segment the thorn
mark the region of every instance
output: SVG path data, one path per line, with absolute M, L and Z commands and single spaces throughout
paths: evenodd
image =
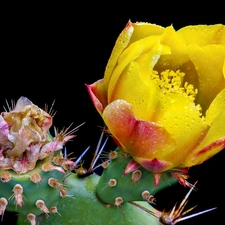
M 65 174 L 65 172 L 61 167 L 55 166 L 48 162 L 47 162 L 42 165 L 42 169 L 45 173 L 46 172 L 54 170 L 59 170 L 57 171 L 61 172 Z
M 56 206 L 52 206 L 50 209 L 50 212 L 56 214 L 56 213 L 61 216 L 61 215 L 58 211 L 57 207 Z
M 22 207 L 23 203 L 23 193 L 22 195 L 23 191 L 23 187 L 19 184 L 16 184 L 13 188 L 13 195 L 9 198 L 15 198 L 15 204 L 21 207 Z
M 1 221 L 2 221 L 4 214 L 5 211 L 8 204 L 8 202 L 6 198 L 2 197 L 0 199 L 0 215 L 2 216 Z
M 47 208 L 44 201 L 42 200 L 37 200 L 35 204 L 36 204 L 37 207 L 47 215 L 50 213 L 49 209 Z
M 32 225 L 36 225 L 36 216 L 32 213 L 28 213 L 27 215 L 27 219 L 30 223 Z

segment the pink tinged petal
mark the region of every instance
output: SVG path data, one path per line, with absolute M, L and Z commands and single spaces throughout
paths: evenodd
M 26 173 L 28 170 L 28 161 L 26 155 L 23 155 L 20 159 L 14 162 L 13 163 L 13 168 L 12 168 L 16 173 L 21 174 Z
M 29 106 L 27 105 L 32 105 L 33 103 L 27 98 L 23 96 L 19 98 L 16 104 L 14 109 L 12 110 L 15 111 L 23 111 L 24 107 Z
M 40 144 L 31 144 L 27 149 L 26 154 L 29 165 L 28 163 L 28 170 L 32 170 L 34 168 L 39 157 L 39 154 L 42 144 L 38 143 Z
M 8 135 L 9 140 L 13 143 L 14 143 L 14 148 L 11 148 L 13 149 L 7 151 L 7 157 L 9 157 L 16 160 L 17 159 L 21 157 L 27 148 L 31 143 L 36 141 L 40 141 L 39 136 L 37 133 L 31 130 L 30 130 L 29 126 L 23 126 L 25 127 L 21 127 L 21 129 L 17 132 L 13 132 Z
M 134 157 L 134 159 L 140 163 L 143 167 L 149 171 L 151 171 L 153 173 L 159 173 L 166 170 L 171 167 L 171 163 L 165 161 L 159 160 L 155 158 L 152 160 L 148 160 Z
M 210 153 L 209 151 L 213 150 L 214 152 L 216 148 L 221 149 L 225 148 L 225 136 L 224 138 L 217 140 L 204 148 L 198 152 L 196 154 L 196 158 L 201 155 L 203 154 L 204 155 L 208 153 L 209 153 L 209 158 L 211 157 Z M 204 159 L 207 160 L 208 158 Z
M 107 104 L 107 93 L 105 87 L 105 85 L 103 79 L 102 79 L 90 85 L 86 85 L 88 92 L 95 107 L 101 115 L 104 109 Z
M 166 154 L 168 149 L 170 150 L 169 146 L 174 145 L 174 139 L 164 128 L 157 124 L 152 122 L 137 120 L 134 116 L 131 105 L 123 100 L 116 100 L 110 104 L 106 107 L 103 113 L 103 118 L 107 126 L 111 133 L 121 144 L 128 153 L 134 158 L 136 162 L 143 166 L 142 163 L 146 166 L 146 162 L 144 159 L 148 161 L 154 160 L 156 158 L 160 161 L 164 161 L 163 159 Z M 163 164 L 159 164 L 164 166 L 158 167 L 159 170 L 167 168 Z M 150 166 L 155 163 L 150 164 L 149 169 L 155 168 Z
M 41 160 L 47 157 L 54 152 L 59 150 L 63 148 L 63 141 L 58 141 L 57 139 L 44 145 L 41 149 L 39 157 L 39 160 Z
M 12 143 L 8 140 L 9 128 L 9 126 L 2 116 L 0 114 L 0 142 L 2 147 L 6 149 L 7 149 L 12 147 Z
M 132 159 L 127 165 L 123 173 L 123 176 L 128 174 L 134 171 L 140 167 L 140 164 L 139 164 L 135 161 Z

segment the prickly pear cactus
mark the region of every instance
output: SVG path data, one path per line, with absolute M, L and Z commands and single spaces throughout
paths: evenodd
M 18 225 L 71 224 L 110 224 L 114 223 L 119 224 L 158 224 L 158 216 L 152 216 L 155 210 L 152 206 L 154 203 L 154 194 L 158 191 L 176 182 L 176 180 L 169 174 L 156 188 L 153 176 L 149 172 L 142 168 L 125 175 L 123 172 L 130 160 L 130 156 L 121 152 L 119 148 L 114 151 L 110 151 L 107 153 L 102 153 L 108 138 L 103 142 L 104 136 L 104 131 L 102 132 L 92 161 L 89 169 L 83 168 L 81 161 L 88 149 L 87 149 L 75 160 L 69 159 L 63 150 L 67 142 L 76 136 L 74 134 L 78 127 L 69 131 L 68 129 L 58 132 L 55 128 L 53 137 L 50 132 L 53 122 L 52 110 L 41 109 L 25 97 L 21 97 L 17 102 L 10 107 L 8 105 L 8 111 L 0 113 L 0 139 L 1 143 L 0 160 L 0 214 L 4 222 L 4 214 L 6 211 L 18 213 Z M 101 176 L 95 173 L 95 169 L 101 166 L 103 171 Z M 96 164 L 101 154 L 104 158 L 103 162 L 97 165 Z M 93 214 L 87 214 L 89 210 Z M 93 217 L 94 214 L 99 216 Z

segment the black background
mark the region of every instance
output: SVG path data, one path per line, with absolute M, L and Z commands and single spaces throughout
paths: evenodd
M 85 121 L 87 123 L 80 128 L 74 141 L 67 144 L 67 149 L 76 156 L 89 145 L 91 145 L 91 151 L 94 152 L 100 133 L 99 126 L 103 125 L 101 118 L 94 108 L 87 93 L 85 83 L 89 84 L 103 77 L 106 64 L 117 37 L 129 20 L 133 22 L 140 21 L 154 23 L 164 26 L 173 25 L 175 29 L 188 25 L 197 24 L 206 24 L 225 23 L 223 7 L 214 1 L 210 6 L 205 2 L 199 4 L 188 2 L 173 3 L 173 1 L 162 2 L 138 1 L 134 3 L 130 1 L 123 1 L 117 2 L 113 1 L 103 2 L 95 1 L 90 3 L 86 1 L 75 3 L 71 1 L 71 3 L 59 2 L 37 4 L 11 5 L 2 9 L 1 34 L 1 66 L 0 99 L 1 111 L 5 111 L 2 106 L 6 106 L 6 101 L 16 100 L 21 96 L 25 96 L 40 107 L 44 108 L 46 103 L 49 107 L 55 101 L 53 109 L 57 112 L 54 118 L 54 124 L 59 130 L 72 124 L 72 129 Z M 190 177 L 189 181 L 193 183 L 198 179 L 198 191 L 193 193 L 189 201 L 188 206 L 198 205 L 194 212 L 218 206 L 217 210 L 179 224 L 216 224 L 220 221 L 224 221 L 225 202 L 224 185 L 224 172 L 225 152 L 221 152 L 203 164 L 190 169 Z M 157 208 L 169 210 L 176 202 L 181 200 L 188 190 L 178 184 L 157 194 Z M 8 215 L 7 213 L 0 224 L 7 223 Z M 91 159 L 87 157 L 86 162 Z

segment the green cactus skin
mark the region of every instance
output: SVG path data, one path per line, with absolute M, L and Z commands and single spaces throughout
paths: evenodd
M 157 188 L 154 183 L 154 179 L 153 174 L 141 167 L 137 170 L 133 172 L 123 176 L 123 173 L 127 165 L 132 158 L 128 157 L 124 154 L 117 148 L 115 152 L 117 157 L 111 160 L 110 162 L 104 170 L 98 183 L 97 188 L 97 195 L 103 202 L 114 205 L 117 204 L 115 200 L 119 197 L 122 198 L 123 202 L 147 200 L 151 204 L 154 200 L 154 194 L 160 190 L 178 182 L 172 177 L 170 173 L 166 173 L 162 175 L 161 180 Z
M 52 214 L 48 217 L 44 216 L 40 217 L 40 225 L 73 225 L 77 224 L 94 225 L 98 224 L 101 225 L 105 224 L 130 225 L 159 225 L 158 218 L 156 218 L 128 203 L 125 203 L 121 206 L 116 207 L 114 206 L 109 207 L 100 200 L 96 195 L 96 187 L 100 178 L 100 175 L 93 174 L 85 178 L 79 178 L 74 172 L 66 179 L 65 183 L 68 190 L 68 196 L 60 199 L 57 207 L 59 213 Z M 29 223 L 25 217 L 20 214 L 17 225 L 29 225 Z M 138 202 L 138 203 L 150 210 L 154 212 L 154 208 L 144 201 Z
M 1 198 L 7 199 L 7 204 L 5 210 L 13 212 L 18 212 L 22 216 L 27 216 L 30 212 L 36 217 L 44 213 L 44 214 L 48 215 L 51 211 L 51 207 L 56 207 L 58 203 L 59 199 L 66 196 L 66 190 L 63 186 L 63 182 L 65 175 L 64 170 L 60 167 L 55 165 L 52 162 L 55 154 L 43 160 L 38 162 L 34 170 L 25 173 L 20 175 L 11 170 L 0 170 L 1 182 L 0 180 Z M 3 211 L 2 217 L 4 213 Z M 59 186 L 55 185 L 58 184 Z

